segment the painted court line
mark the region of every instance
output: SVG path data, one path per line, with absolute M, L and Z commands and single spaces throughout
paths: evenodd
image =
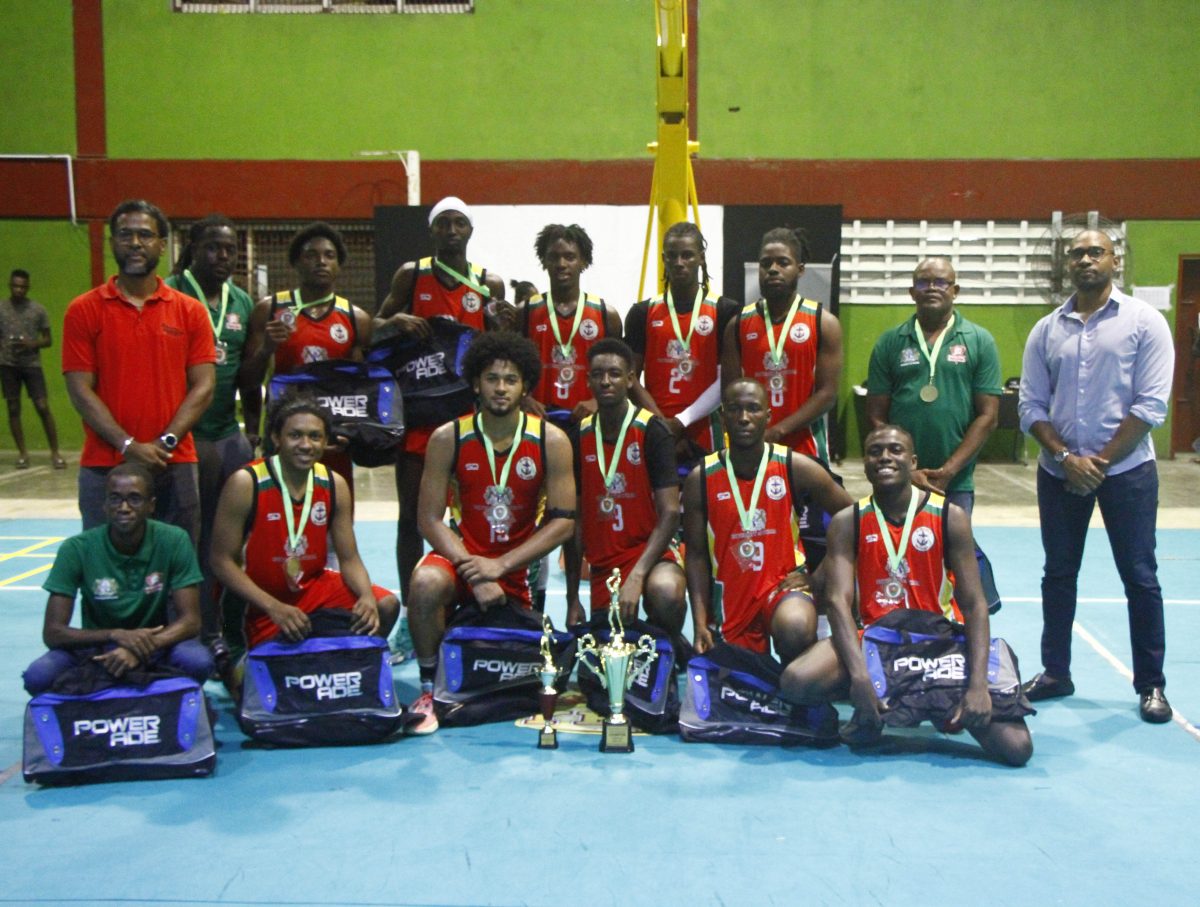
M 1036 492 L 1036 482 L 1031 480 L 1023 480 L 1012 475 L 1007 471 L 985 464 L 978 464 L 991 475 L 1001 478 L 1027 491 Z
M 1081 598 L 1076 599 L 1079 604 L 1126 604 L 1126 598 Z M 1026 603 L 1041 604 L 1041 597 L 1018 597 L 1002 596 L 1002 601 L 1014 603 Z M 1200 599 L 1164 599 L 1164 605 L 1174 605 L 1189 606 L 1200 605 Z
M 1073 625 L 1074 631 L 1086 642 L 1123 677 L 1128 681 L 1133 682 L 1133 674 L 1131 670 L 1084 628 L 1077 620 Z M 1196 740 L 1200 743 L 1200 730 L 1195 726 L 1177 709 L 1172 707 L 1173 713 L 1172 720 L 1179 725 Z
M 0 555 L 0 562 L 27 555 L 41 548 L 63 541 L 65 537 L 42 537 L 42 540 L 17 551 Z
M 6 587 L 18 581 L 40 573 L 46 572 L 51 569 L 52 564 L 44 564 L 40 566 L 16 575 L 4 580 L 0 580 L 0 588 Z

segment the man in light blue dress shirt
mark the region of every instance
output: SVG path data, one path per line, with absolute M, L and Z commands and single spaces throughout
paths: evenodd
M 1128 604 L 1134 679 L 1141 719 L 1157 724 L 1169 721 L 1173 713 L 1163 693 L 1165 638 L 1162 596 L 1155 557 L 1158 480 L 1151 429 L 1164 423 L 1175 363 L 1171 332 L 1160 312 L 1114 288 L 1112 278 L 1118 264 L 1111 239 L 1101 231 L 1085 231 L 1069 243 L 1067 269 L 1076 291 L 1064 304 L 1039 321 L 1029 335 L 1024 352 L 1019 405 L 1021 430 L 1032 434 L 1042 447 L 1038 472 L 1038 499 L 1045 564 L 1042 585 L 1043 617 L 1042 656 L 1044 670 L 1023 686 L 1030 701 L 1069 696 L 1075 691 L 1070 672 L 1071 636 L 1076 606 L 1078 576 L 1089 520 L 1098 502 Z

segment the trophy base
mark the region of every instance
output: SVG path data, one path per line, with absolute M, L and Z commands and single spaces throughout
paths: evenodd
M 634 747 L 631 724 L 627 721 L 615 723 L 606 718 L 603 722 L 601 739 L 599 749 L 602 752 L 630 753 L 634 751 Z
M 539 732 L 537 746 L 538 749 L 548 749 L 552 750 L 558 748 L 557 732 L 551 724 L 547 723 L 543 727 Z

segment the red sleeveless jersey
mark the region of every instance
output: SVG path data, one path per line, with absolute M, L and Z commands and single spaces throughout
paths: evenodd
M 915 515 L 908 546 L 895 577 L 889 574 L 886 549 L 880 534 L 880 525 L 869 497 L 862 499 L 855 507 L 858 532 L 856 574 L 859 596 L 859 609 L 863 627 L 869 626 L 891 610 L 903 608 L 931 611 L 961 623 L 962 616 L 954 599 L 951 578 L 945 562 L 944 537 L 945 497 L 929 493 L 925 502 Z M 898 548 L 903 527 L 885 521 L 886 529 L 890 534 L 894 547 Z
M 648 410 L 638 409 L 626 433 L 620 464 L 616 467 L 610 495 L 606 490 L 597 459 L 595 426 L 598 416 L 588 416 L 580 425 L 579 455 L 581 463 L 580 511 L 583 551 L 593 570 L 609 572 L 611 568 L 627 561 L 633 552 L 639 557 L 657 522 L 657 512 L 654 503 L 654 492 L 646 462 L 646 429 L 652 415 Z M 615 444 L 604 443 L 605 464 L 610 467 Z M 611 497 L 612 506 L 607 513 L 602 500 Z
M 547 408 L 571 410 L 579 403 L 592 397 L 587 381 L 588 352 L 593 343 L 606 336 L 604 300 L 586 293 L 581 303 L 586 306 L 577 332 L 565 355 L 559 350 L 549 319 L 556 318 L 560 335 L 565 343 L 573 325 L 574 315 L 564 318 L 551 311 L 543 295 L 534 296 L 528 303 L 526 319 L 526 334 L 538 348 L 543 370 L 532 396 Z
M 533 534 L 536 528 L 545 477 L 545 428 L 541 419 L 526 414 L 522 436 L 512 450 L 495 452 L 497 479 L 509 457 L 515 457 L 503 492 L 499 492 L 494 483 L 477 419 L 483 418 L 476 413 L 460 417 L 455 423 L 456 450 L 452 473 L 451 497 L 455 523 L 466 547 L 470 554 L 497 557 L 516 547 Z
M 812 394 L 815 382 L 815 372 L 820 338 L 819 331 L 821 303 L 802 298 L 783 347 L 782 366 L 773 367 L 765 321 L 766 302 L 762 300 L 744 306 L 738 320 L 738 340 L 743 374 L 759 382 L 766 389 L 771 412 L 770 425 L 774 425 L 800 408 Z M 823 415 L 810 426 L 802 428 L 780 439 L 781 444 L 828 462 L 826 419 Z M 772 328 L 777 340 L 782 325 L 773 323 Z
M 665 418 L 670 418 L 684 411 L 718 378 L 720 360 L 717 299 L 710 296 L 703 300 L 686 355 L 676 334 L 665 300 L 661 296 L 649 301 L 646 320 L 643 384 Z M 712 417 L 697 420 L 687 428 L 686 434 L 706 451 L 715 450 L 722 433 Z M 687 339 L 692 319 L 691 304 L 687 304 L 685 312 L 676 312 L 680 333 Z
M 770 640 L 765 634 L 751 629 L 760 610 L 769 604 L 778 585 L 788 573 L 806 562 L 799 534 L 799 520 L 794 507 L 789 466 L 791 451 L 780 444 L 771 444 L 769 460 L 751 530 L 743 530 L 737 506 L 732 497 L 723 451 L 708 455 L 704 460 L 702 473 L 710 564 L 714 582 L 712 595 L 714 615 L 726 639 L 734 639 L 759 651 L 768 651 Z M 737 479 L 742 502 L 748 506 L 755 480 Z
M 484 313 L 487 300 L 478 292 L 466 284 L 460 284 L 452 290 L 447 288 L 438 280 L 432 256 L 419 260 L 413 288 L 411 314 L 424 318 L 445 317 L 478 331 L 485 330 Z M 467 275 L 479 286 L 485 286 L 486 270 L 468 263 Z
M 290 548 L 284 506 L 291 506 L 294 520 L 298 524 L 303 502 L 285 501 L 285 491 L 265 460 L 259 459 L 245 466 L 255 480 L 255 497 L 245 544 L 243 564 L 248 577 L 264 591 L 283 602 L 291 604 L 299 599 L 304 589 L 325 572 L 328 552 L 328 529 L 333 516 L 334 497 L 331 477 L 324 464 L 314 464 L 313 497 L 308 521 L 295 549 Z M 302 573 L 294 582 L 285 569 L 289 557 L 298 557 Z
M 357 343 L 356 324 L 351 303 L 345 298 L 338 296 L 331 307 L 319 318 L 313 318 L 307 310 L 295 315 L 294 330 L 286 341 L 274 351 L 274 370 L 276 374 L 290 374 L 302 366 L 317 361 L 348 358 Z M 279 318 L 282 312 L 296 307 L 297 291 L 283 291 L 277 293 L 272 303 L 272 319 Z

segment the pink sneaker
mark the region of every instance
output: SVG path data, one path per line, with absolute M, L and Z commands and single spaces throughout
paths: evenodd
M 435 712 L 432 694 L 428 692 L 424 692 L 410 704 L 409 709 L 413 719 L 406 727 L 406 733 L 410 735 L 428 735 L 438 731 L 439 723 Z M 420 716 L 419 722 L 415 719 Z

